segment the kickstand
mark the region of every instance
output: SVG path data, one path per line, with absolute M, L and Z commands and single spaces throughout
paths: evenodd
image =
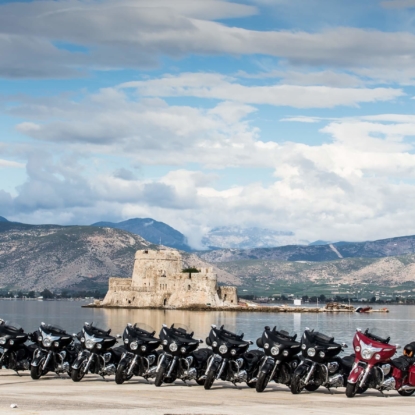
M 21 373 L 20 375 L 19 372 L 16 370 L 15 370 L 16 374 L 20 377 L 22 377 Z
M 333 393 L 329 387 L 327 387 L 327 389 L 332 396 L 334 393 L 334 391 Z
M 387 398 L 388 396 L 384 394 L 383 390 L 379 390 L 379 391 L 383 397 Z

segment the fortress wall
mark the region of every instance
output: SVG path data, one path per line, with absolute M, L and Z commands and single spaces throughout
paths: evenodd
M 238 300 L 237 291 L 236 287 L 224 286 L 220 286 L 218 290 L 218 293 L 221 300 L 227 305 L 231 304 L 236 305 L 238 304 Z

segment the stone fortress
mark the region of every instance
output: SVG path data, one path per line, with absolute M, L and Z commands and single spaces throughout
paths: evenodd
M 110 278 L 108 291 L 100 306 L 105 307 L 163 308 L 178 308 L 238 306 L 238 300 L 236 287 L 225 287 L 217 285 L 217 277 L 212 268 L 203 268 L 197 273 L 183 272 L 183 260 L 181 255 L 178 251 L 170 249 L 163 250 L 140 250 L 136 252 L 132 279 L 120 278 Z

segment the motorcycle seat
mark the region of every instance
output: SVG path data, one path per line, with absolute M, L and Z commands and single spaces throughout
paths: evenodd
M 355 357 L 355 355 L 350 355 L 341 358 L 341 362 L 344 367 L 350 370 L 351 370 L 352 367 L 354 363 Z

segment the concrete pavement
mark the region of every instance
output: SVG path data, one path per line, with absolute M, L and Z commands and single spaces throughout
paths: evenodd
M 180 382 L 158 388 L 138 377 L 121 385 L 115 384 L 113 376 L 105 380 L 95 375 L 88 375 L 80 383 L 75 383 L 65 375 L 60 378 L 53 374 L 36 381 L 32 380 L 28 372 L 23 372 L 20 378 L 14 372 L 0 369 L 0 414 L 27 415 L 47 414 L 78 415 L 118 415 L 122 414 L 159 415 L 222 415 L 249 414 L 274 415 L 278 413 L 286 415 L 308 414 L 377 415 L 396 413 L 403 414 L 413 414 L 415 401 L 415 397 L 401 397 L 396 391 L 388 392 L 384 398 L 379 392 L 369 391 L 352 399 L 345 398 L 344 388 L 335 389 L 332 394 L 324 388 L 312 393 L 306 391 L 299 395 L 292 395 L 288 388 L 273 383 L 261 394 L 243 384 L 236 388 L 231 384 L 223 382 L 216 382 L 209 392 L 192 382 L 189 387 Z M 17 409 L 11 409 L 10 405 L 16 403 Z

